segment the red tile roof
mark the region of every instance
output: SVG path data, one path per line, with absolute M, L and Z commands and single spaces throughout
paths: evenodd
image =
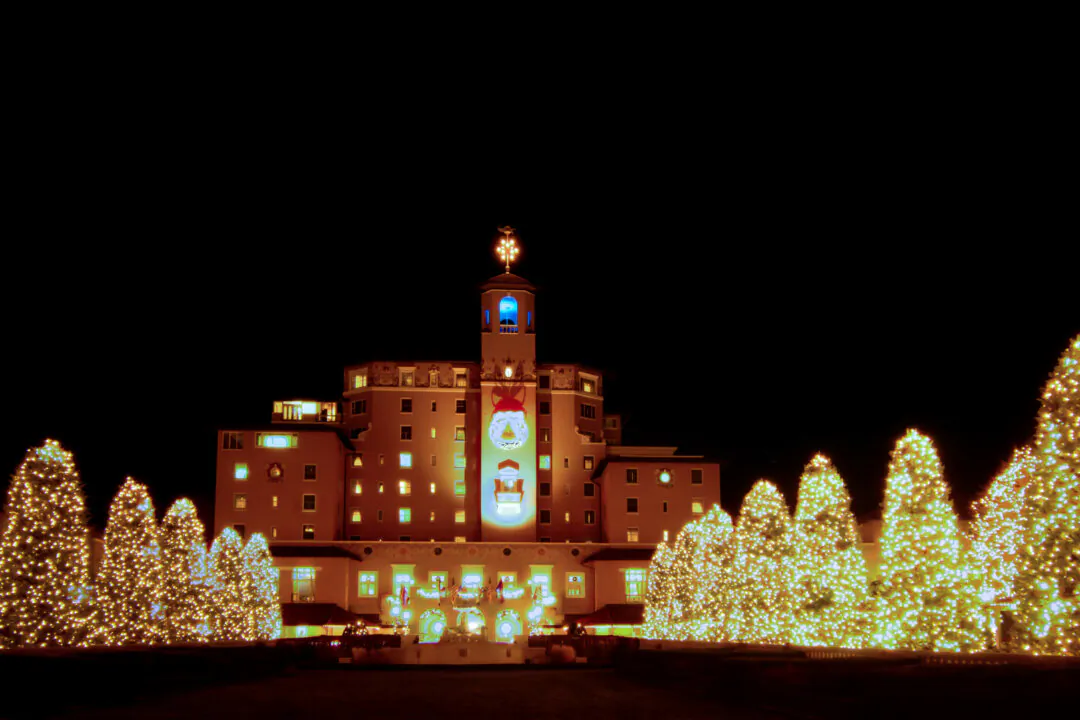
M 284 603 L 282 607 L 282 624 L 286 626 L 294 626 L 305 625 L 309 626 L 348 625 L 356 621 L 357 616 L 333 603 Z

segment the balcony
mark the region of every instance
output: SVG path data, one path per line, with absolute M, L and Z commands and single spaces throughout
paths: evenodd
M 326 402 L 298 400 L 294 401 L 275 401 L 273 405 L 272 422 L 301 423 L 320 423 L 335 424 L 339 423 L 340 416 L 336 402 Z

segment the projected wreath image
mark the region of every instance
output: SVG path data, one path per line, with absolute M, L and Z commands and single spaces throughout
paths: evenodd
M 488 433 L 491 440 L 496 447 L 506 451 L 520 448 L 529 438 L 524 402 L 526 395 L 526 387 L 518 385 L 496 389 L 492 395 L 494 406 Z

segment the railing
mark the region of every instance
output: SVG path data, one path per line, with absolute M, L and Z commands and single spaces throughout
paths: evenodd
M 500 334 L 518 334 L 518 325 L 500 325 L 499 330 Z

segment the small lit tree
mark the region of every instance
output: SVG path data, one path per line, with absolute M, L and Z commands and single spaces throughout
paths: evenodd
M 43 446 L 29 450 L 11 481 L 6 501 L 6 516 L 0 541 L 0 648 L 85 645 L 92 603 L 89 543 L 84 494 L 72 455 L 53 440 L 47 440 Z
M 282 622 L 278 588 L 278 574 L 273 565 L 272 558 L 266 539 L 261 533 L 255 533 L 248 539 L 243 552 L 244 573 L 243 578 L 243 598 L 247 619 L 244 633 L 247 639 L 260 640 L 272 640 L 281 636 Z
M 95 585 L 98 610 L 98 629 L 102 643 L 114 645 L 137 643 L 147 644 L 163 641 L 165 609 L 161 554 L 154 508 L 146 487 L 129 477 L 117 493 L 111 505 L 105 532 L 104 553 Z
M 1009 464 L 991 483 L 981 497 L 973 503 L 972 541 L 970 557 L 973 571 L 978 572 L 980 585 L 979 596 L 985 602 L 1001 602 L 1012 598 L 1017 570 L 1017 561 L 1023 540 L 1024 526 L 1022 513 L 1025 495 L 1035 474 L 1038 463 L 1034 453 L 1030 447 L 1024 447 L 1015 451 Z
M 194 504 L 185 497 L 173 503 L 163 519 L 160 532 L 160 538 L 163 556 L 163 575 L 165 610 L 164 615 L 164 640 L 170 643 L 205 642 L 211 634 L 210 582 L 203 524 L 199 519 Z
M 930 439 L 914 430 L 909 430 L 893 450 L 888 474 L 882 536 L 880 541 L 881 561 L 873 645 L 891 649 L 968 651 L 984 649 L 989 643 L 992 632 L 977 596 L 976 580 L 969 568 L 961 540 L 961 533 L 937 453 Z
M 674 558 L 673 551 L 667 543 L 661 542 L 657 547 L 651 560 L 647 575 L 647 587 L 643 629 L 646 637 L 654 639 L 672 639 L 672 614 L 671 565 Z
M 213 607 L 213 639 L 218 641 L 245 640 L 248 618 L 244 602 L 244 581 L 243 542 L 237 532 L 230 527 L 225 527 L 211 545 L 210 556 L 210 568 L 212 580 L 212 588 L 211 595 Z
M 868 631 L 867 602 L 868 589 L 867 568 L 860 547 L 856 520 L 850 508 L 851 499 L 840 475 L 827 457 L 818 454 L 807 465 L 801 478 L 794 521 L 795 597 L 793 641 L 801 645 L 836 647 L 862 647 Z

